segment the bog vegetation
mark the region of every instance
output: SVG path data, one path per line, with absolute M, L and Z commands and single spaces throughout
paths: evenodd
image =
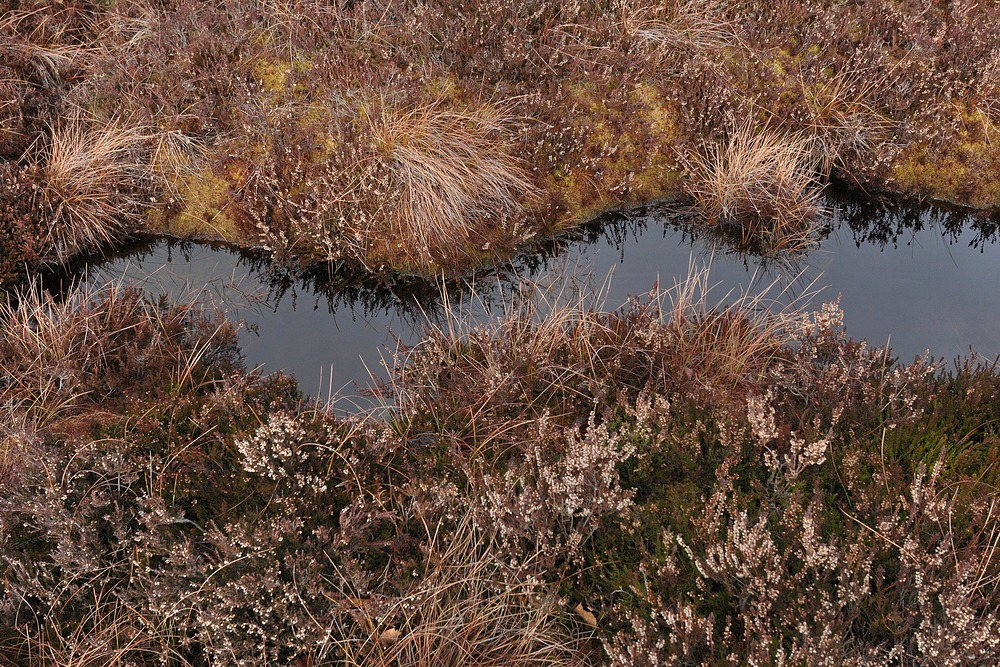
M 993 664 L 1000 658 L 997 460 L 1000 450 L 996 368 L 971 361 L 949 372 L 926 360 L 899 367 L 888 352 L 846 338 L 839 307 L 766 309 L 767 294 L 713 307 L 705 298 L 706 274 L 696 271 L 687 281 L 608 310 L 575 292 L 521 287 L 486 324 L 453 312 L 415 347 L 398 351 L 392 380 L 378 388 L 385 408 L 345 418 L 301 397 L 291 379 L 249 374 L 240 367 L 233 326 L 200 307 L 153 302 L 120 283 L 71 293 L 59 303 L 30 289 L 13 293 L 0 315 L 2 466 L 0 470 L 0 565 L 4 574 L 0 654 L 13 665 L 330 665 Z
M 43 291 L 31 274 L 144 231 L 223 239 L 264 248 L 285 266 L 425 274 L 466 272 L 607 209 L 666 197 L 681 200 L 692 218 L 764 256 L 809 250 L 826 215 L 817 193 L 830 182 L 945 199 L 981 209 L 997 207 L 1000 8 L 970 2 L 754 3 L 730 1 L 474 2 L 167 1 L 34 3 L 12 0 L 0 19 L 0 283 L 0 344 L 0 663 L 21 666 L 118 665 L 631 666 L 656 665 L 1000 665 L 1000 372 L 975 356 L 950 368 L 926 358 L 900 366 L 890 351 L 848 338 L 837 302 L 779 308 L 767 292 L 714 304 L 705 271 L 622 304 L 604 304 L 573 288 L 515 287 L 485 322 L 451 311 L 414 346 L 396 350 L 390 380 L 372 388 L 381 408 L 346 416 L 302 396 L 292 378 L 248 372 L 241 363 L 236 325 L 203 304 L 175 303 L 121 283 L 77 288 L 58 298 Z
M 583 2 L 358 2 L 292 1 L 38 2 L 11 0 L 0 19 L 3 103 L 0 110 L 1 277 L 9 282 L 40 263 L 58 262 L 143 230 L 226 240 L 265 248 L 290 265 L 351 265 L 370 272 L 456 273 L 509 256 L 514 249 L 612 208 L 671 197 L 690 201 L 705 224 L 730 228 L 745 247 L 764 254 L 811 246 L 822 213 L 815 205 L 818 188 L 831 181 L 989 208 L 1000 205 L 997 122 L 1000 118 L 1000 11 L 994 3 L 913 1 L 756 3 L 727 0 L 587 0 Z

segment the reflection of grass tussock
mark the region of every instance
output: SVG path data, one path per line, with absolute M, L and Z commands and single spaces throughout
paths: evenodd
M 748 123 L 735 129 L 726 142 L 709 145 L 706 151 L 691 158 L 691 174 L 686 188 L 711 224 L 731 225 L 741 229 L 744 244 L 770 254 L 783 250 L 801 250 L 809 248 L 814 243 L 817 223 L 822 213 L 818 183 L 811 162 L 808 141 L 797 137 L 788 137 L 771 130 L 756 130 Z

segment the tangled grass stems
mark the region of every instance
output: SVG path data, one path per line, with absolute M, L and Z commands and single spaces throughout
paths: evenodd
M 91 400 L 103 401 L 144 380 L 162 381 L 168 379 L 173 390 L 199 386 L 207 376 L 202 372 L 232 340 L 233 325 L 207 314 L 205 307 L 194 302 L 172 306 L 150 304 L 141 291 L 116 281 L 103 284 L 84 283 L 58 300 L 36 284 L 17 290 L 7 301 L 0 303 L 0 403 L 19 406 L 17 412 L 29 416 L 36 424 L 45 424 Z
M 41 633 L 26 637 L 28 664 L 44 667 L 125 667 L 129 665 L 170 664 L 186 667 L 192 664 L 176 649 L 181 640 L 169 627 L 158 627 L 154 620 L 120 600 L 102 599 L 102 594 L 96 590 L 91 592 L 96 598 L 89 614 L 71 627 L 64 627 L 50 621 Z
M 819 223 L 824 213 L 808 140 L 798 135 L 786 136 L 769 129 L 757 130 L 748 122 L 733 129 L 725 142 L 709 144 L 705 151 L 688 157 L 690 176 L 685 186 L 688 193 L 696 202 L 698 210 L 710 224 L 734 227 L 739 230 L 743 246 L 766 256 L 806 251 L 816 244 Z
M 829 176 L 834 168 L 850 173 L 855 170 L 858 160 L 874 160 L 876 147 L 888 148 L 887 138 L 895 131 L 897 124 L 889 117 L 878 112 L 869 100 L 888 78 L 888 73 L 878 76 L 854 69 L 839 71 L 829 78 L 811 86 L 800 80 L 809 119 L 806 129 L 814 159 L 822 174 Z M 888 154 L 877 158 L 885 161 Z
M 28 27 L 45 13 L 40 9 L 5 11 L 0 20 L 0 53 L 8 60 L 23 58 L 31 64 L 40 82 L 53 87 L 62 82 L 67 74 L 75 70 L 87 70 L 93 67 L 99 50 L 96 44 L 87 43 L 83 44 L 64 43 L 58 29 L 55 33 L 44 17 L 33 28 Z
M 6 401 L 25 402 L 31 408 L 24 411 L 44 423 L 72 406 L 84 395 L 82 373 L 100 366 L 107 353 L 104 347 L 110 340 L 109 333 L 102 325 L 105 321 L 100 312 L 88 307 L 92 296 L 83 290 L 74 290 L 60 303 L 37 284 L 18 291 L 13 298 L 0 305 L 0 330 L 2 337 L 0 348 L 0 370 L 5 380 L 2 395 Z M 140 302 L 132 302 L 129 308 L 118 299 L 122 292 L 112 286 L 104 295 L 106 306 L 126 321 L 136 314 Z
M 492 530 L 477 525 L 470 511 L 457 517 L 455 526 L 425 525 L 427 550 L 422 576 L 405 594 L 380 604 L 362 600 L 348 590 L 339 602 L 345 613 L 338 631 L 332 632 L 334 646 L 343 653 L 343 665 L 373 667 L 429 667 L 433 666 L 468 667 L 487 665 L 494 667 L 582 667 L 588 663 L 581 655 L 582 642 L 570 631 L 568 619 L 552 589 L 525 574 L 530 568 L 511 568 L 497 560 L 496 536 Z
M 606 309 L 600 296 L 592 301 L 578 284 L 559 282 L 547 287 L 526 280 L 505 300 L 500 314 L 485 319 L 455 308 L 430 325 L 420 345 L 398 350 L 384 403 L 397 405 L 400 415 L 423 415 L 418 428 L 446 429 L 471 460 L 504 461 L 507 455 L 523 445 L 535 422 L 547 413 L 558 423 L 583 423 L 595 404 L 618 402 L 620 391 L 641 391 L 702 396 L 722 402 L 766 387 L 771 371 L 788 360 L 787 344 L 793 340 L 810 294 L 792 300 L 776 281 L 755 294 L 728 294 L 718 303 L 710 302 L 709 268 L 692 265 L 688 277 L 667 290 L 656 286 L 642 298 L 633 298 L 617 309 Z
M 626 42 L 638 42 L 658 51 L 711 51 L 731 46 L 737 41 L 736 28 L 724 17 L 724 3 L 717 0 L 680 0 L 669 3 L 653 3 L 648 0 L 622 0 L 619 4 L 619 23 L 622 36 Z

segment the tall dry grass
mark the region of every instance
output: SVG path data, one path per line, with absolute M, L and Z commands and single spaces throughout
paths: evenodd
M 703 152 L 694 154 L 688 159 L 689 177 L 685 186 L 688 193 L 696 202 L 699 212 L 712 224 L 731 226 L 739 229 L 744 244 L 765 254 L 807 250 L 815 244 L 818 224 L 823 214 L 820 191 L 808 140 L 798 135 L 787 136 L 770 129 L 756 129 L 748 122 L 734 128 L 725 142 L 709 144 Z
M 16 297 L 0 305 L 0 373 L 4 379 L 0 396 L 8 403 L 20 406 L 20 412 L 31 416 L 36 422 L 44 424 L 78 403 L 87 393 L 85 376 L 98 370 L 115 351 L 112 347 L 117 331 L 107 326 L 112 323 L 110 315 L 129 326 L 137 316 L 141 316 L 144 306 L 140 300 L 122 298 L 124 292 L 112 286 L 102 295 L 104 308 L 95 308 L 98 296 L 79 289 L 60 302 L 36 285 L 17 292 Z
M 103 405 L 127 391 L 134 391 L 147 382 L 176 391 L 196 387 L 205 381 L 204 369 L 233 343 L 233 326 L 194 303 L 169 306 L 150 304 L 141 290 L 113 282 L 76 287 L 59 300 L 35 284 L 16 291 L 12 298 L 0 304 L 0 402 L 40 427 L 86 403 Z
M 795 337 L 798 326 L 806 316 L 808 301 L 814 295 L 807 287 L 799 297 L 791 298 L 778 279 L 754 291 L 730 292 L 720 297 L 714 297 L 709 265 L 698 266 L 692 263 L 685 278 L 675 283 L 672 289 L 650 296 L 655 300 L 671 349 L 672 365 L 700 378 L 703 385 L 726 389 L 756 385 L 766 379 L 774 364 L 786 359 L 787 347 Z
M 44 85 L 55 87 L 70 75 L 78 71 L 86 71 L 94 66 L 98 52 L 97 44 L 75 42 L 66 39 L 59 28 L 52 25 L 57 22 L 46 20 L 44 9 L 39 8 L 31 10 L 5 10 L 0 18 L 0 53 L 7 62 L 25 61 L 37 80 Z
M 96 597 L 91 612 L 72 626 L 62 627 L 57 623 L 51 623 L 36 635 L 28 638 L 27 647 L 23 649 L 26 664 L 41 667 L 127 667 L 160 664 L 168 664 L 186 667 L 192 664 L 177 650 L 182 638 L 174 635 L 169 627 L 157 627 L 154 621 L 141 612 L 110 596 L 102 600 L 100 592 L 93 592 Z
M 420 345 L 398 352 L 386 402 L 395 402 L 404 414 L 421 414 L 420 428 L 448 429 L 471 460 L 496 460 L 502 468 L 507 457 L 526 449 L 542 416 L 548 413 L 560 424 L 585 423 L 594 406 L 633 400 L 639 391 L 700 397 L 718 403 L 737 400 L 749 392 L 762 391 L 770 381 L 770 373 L 787 361 L 786 349 L 803 315 L 799 300 L 785 305 L 777 283 L 759 293 L 727 294 L 715 300 L 706 268 L 692 266 L 689 277 L 668 289 L 657 286 L 646 295 L 632 299 L 617 309 L 608 309 L 584 287 L 561 284 L 548 288 L 526 282 L 486 319 L 455 310 L 431 325 Z
M 139 194 L 150 178 L 149 155 L 151 134 L 144 128 L 118 120 L 99 125 L 76 114 L 51 129 L 51 137 L 35 157 L 44 172 L 43 196 L 52 212 L 49 223 L 49 241 L 57 258 L 61 260 L 108 243 L 118 241 L 138 224 L 140 207 L 148 204 Z
M 488 227 L 508 228 L 523 222 L 527 209 L 538 195 L 523 163 L 510 152 L 509 142 L 515 118 L 506 107 L 485 104 L 461 110 L 447 108 L 439 101 L 416 107 L 401 107 L 382 97 L 362 110 L 361 115 L 373 139 L 376 150 L 375 163 L 383 163 L 388 171 L 388 193 L 365 193 L 376 198 L 387 197 L 382 206 L 390 234 L 421 257 L 475 251 L 488 240 Z

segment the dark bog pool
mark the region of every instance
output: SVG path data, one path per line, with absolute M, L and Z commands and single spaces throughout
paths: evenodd
M 757 291 L 776 281 L 787 287 L 785 301 L 819 290 L 811 299 L 814 305 L 840 296 L 848 334 L 876 345 L 888 344 L 903 363 L 924 352 L 948 359 L 975 352 L 991 358 L 1000 353 L 1000 247 L 996 242 L 997 221 L 981 220 L 939 209 L 831 201 L 834 213 L 821 247 L 793 265 L 768 263 L 754 257 L 726 251 L 724 246 L 683 226 L 668 209 L 618 216 L 517 260 L 512 267 L 479 278 L 476 287 L 453 290 L 453 301 L 467 304 L 474 291 L 472 311 L 483 312 L 478 298 L 497 299 L 515 275 L 527 275 L 544 284 L 559 274 L 592 275 L 596 285 L 612 274 L 603 304 L 610 308 L 620 305 L 629 295 L 645 293 L 657 282 L 666 288 L 686 276 L 692 263 L 711 263 L 709 301 L 721 301 L 740 290 Z M 367 386 L 370 374 L 385 376 L 384 361 L 398 341 L 414 342 L 441 298 L 434 285 L 362 285 L 337 277 L 312 276 L 296 279 L 270 272 L 265 261 L 223 247 L 151 241 L 89 265 L 84 279 L 97 282 L 116 277 L 140 283 L 151 293 L 166 293 L 178 299 L 196 293 L 226 309 L 230 318 L 242 321 L 241 342 L 248 367 L 294 373 L 304 391 L 316 395 L 341 394 L 342 405 L 360 397 L 355 383 Z

